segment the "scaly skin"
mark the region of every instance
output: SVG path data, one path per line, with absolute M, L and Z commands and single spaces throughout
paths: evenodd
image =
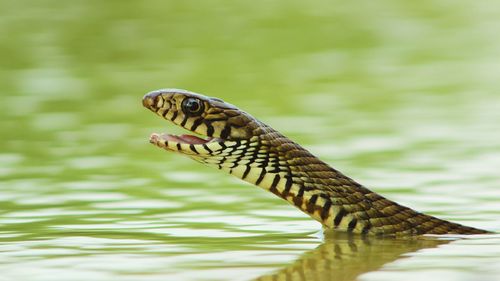
M 331 167 L 285 136 L 236 107 L 221 100 L 178 89 L 164 89 L 146 94 L 143 99 L 143 105 L 160 116 L 192 132 L 209 137 L 209 142 L 195 137 L 152 134 L 150 142 L 161 148 L 185 155 L 197 161 L 227 172 L 239 178 L 263 188 L 282 198 L 323 224 L 325 228 L 354 233 L 397 236 L 431 234 L 485 234 L 490 232 L 447 221 L 421 213 L 400 205 L 370 190 Z

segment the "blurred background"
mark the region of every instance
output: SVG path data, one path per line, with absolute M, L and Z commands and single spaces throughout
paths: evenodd
M 0 271 L 4 280 L 247 280 L 277 276 L 303 276 L 317 280 L 420 280 L 424 278 L 447 280 L 500 280 L 500 238 L 495 236 L 428 245 L 393 241 L 367 243 L 353 238 L 321 239 L 320 225 L 276 197 L 222 173 L 158 149 L 148 143 L 149 133 L 180 130 L 141 107 L 141 98 L 148 91 L 169 87 L 182 88 L 223 99 L 245 110 L 305 146 L 333 166 L 379 193 L 409 206 L 443 218 L 494 231 L 499 231 L 500 168 L 500 36 L 500 5 L 495 1 L 333 1 L 95 1 L 24 1 L 0 0 Z M 332 263 L 342 259 L 347 266 L 311 267 L 333 257 Z

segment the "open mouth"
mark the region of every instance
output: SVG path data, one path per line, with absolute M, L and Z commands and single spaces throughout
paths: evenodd
M 176 152 L 181 152 L 185 154 L 200 154 L 211 153 L 221 147 L 219 146 L 213 146 L 217 143 L 218 144 L 222 142 L 223 140 L 219 138 L 209 137 L 204 138 L 192 135 L 183 134 L 181 135 L 176 135 L 164 133 L 160 134 L 154 132 L 150 137 L 150 143 L 154 144 L 154 145 L 164 149 Z
M 171 142 L 185 144 L 190 144 L 197 145 L 204 144 L 215 141 L 219 140 L 219 139 L 211 137 L 207 137 L 206 139 L 201 138 L 197 136 L 184 134 L 182 135 L 177 135 L 162 133 L 164 134 L 153 133 L 150 138 L 150 142 L 152 143 L 156 143 L 161 140 L 161 141 L 166 142 L 164 141 Z
M 208 137 L 205 139 L 197 136 L 184 134 L 182 135 L 176 135 L 164 133 L 163 134 L 153 133 L 150 137 L 150 142 L 156 146 L 170 151 L 179 152 L 190 155 L 197 154 L 197 155 L 202 154 L 211 153 L 220 147 L 214 145 L 223 141 L 219 138 Z

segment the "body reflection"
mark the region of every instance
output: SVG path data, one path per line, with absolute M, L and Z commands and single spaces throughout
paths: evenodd
M 262 276 L 255 280 L 262 281 L 277 280 L 354 280 L 361 274 L 376 270 L 386 264 L 400 259 L 405 254 L 415 252 L 422 249 L 429 248 L 433 248 L 451 242 L 450 240 L 439 240 L 433 237 L 416 237 L 412 239 L 399 239 L 364 237 L 357 235 L 350 235 L 346 233 L 325 233 L 325 242 L 315 249 L 305 253 L 296 261 L 274 273 Z

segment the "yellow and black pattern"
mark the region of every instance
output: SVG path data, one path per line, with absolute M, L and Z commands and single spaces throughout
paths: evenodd
M 143 105 L 160 116 L 190 131 L 208 137 L 207 141 L 196 137 L 181 137 L 153 134 L 150 141 L 158 147 L 186 155 L 197 161 L 217 168 L 272 192 L 297 207 L 328 228 L 355 233 L 382 235 L 456 234 L 481 234 L 487 231 L 461 225 L 420 213 L 389 200 L 371 191 L 323 162 L 306 150 L 283 135 L 232 105 L 215 98 L 211 98 L 183 90 L 173 89 L 153 91 L 143 97 Z

